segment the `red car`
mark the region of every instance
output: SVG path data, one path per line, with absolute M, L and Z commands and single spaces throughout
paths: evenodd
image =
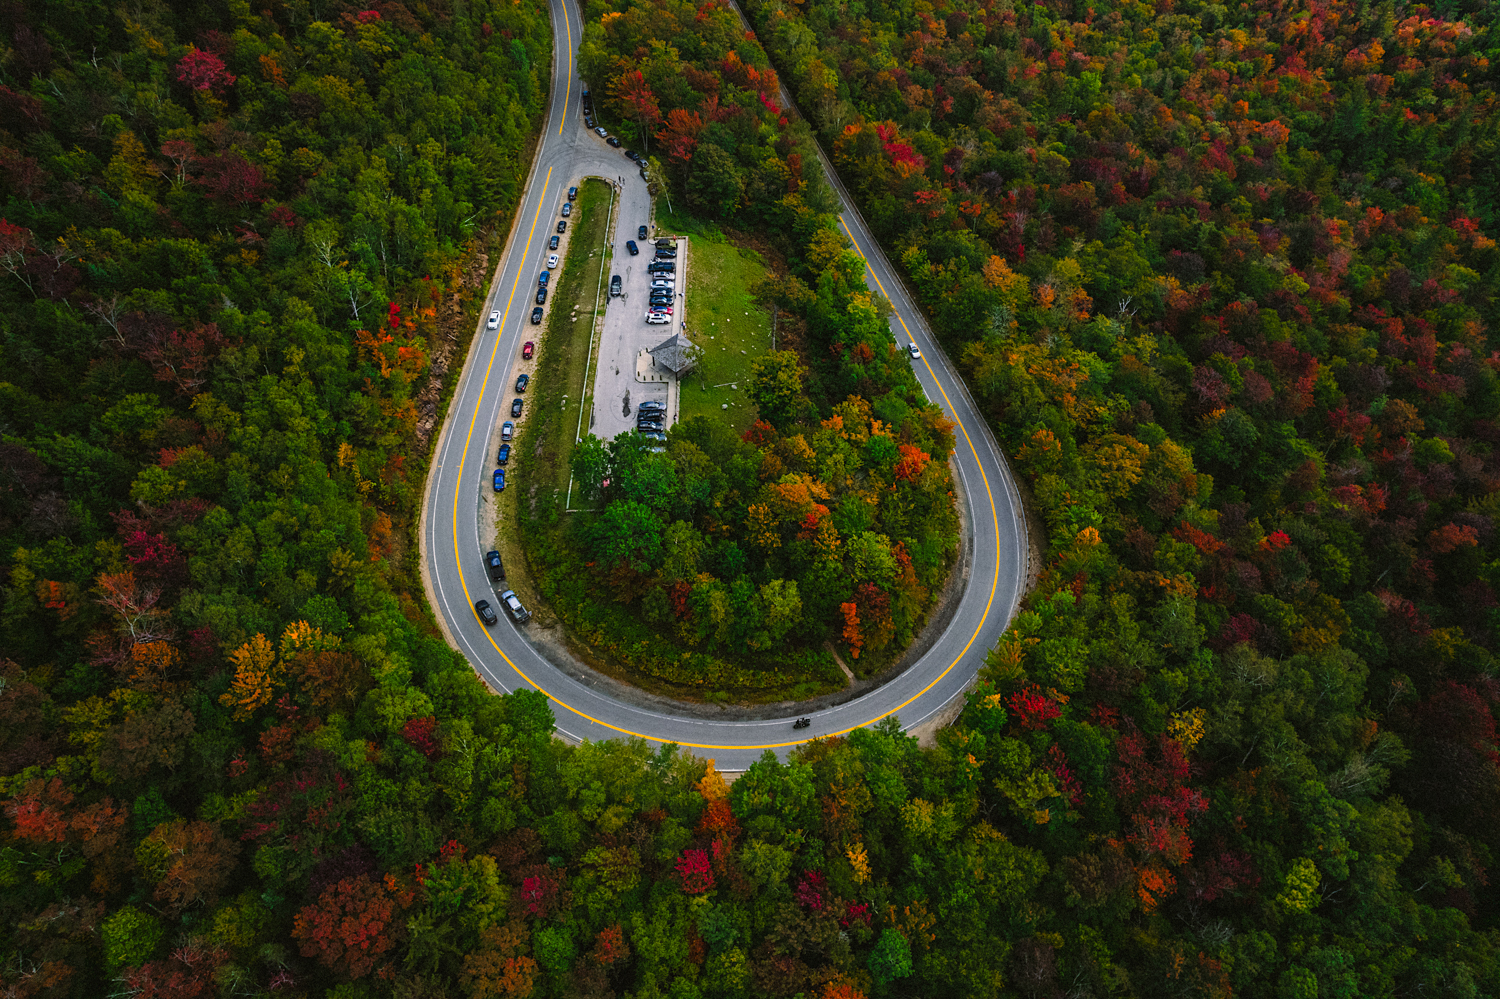
M 533 355 L 535 347 L 534 342 L 530 341 L 526 341 L 523 345 L 522 355 L 523 359 L 531 359 Z

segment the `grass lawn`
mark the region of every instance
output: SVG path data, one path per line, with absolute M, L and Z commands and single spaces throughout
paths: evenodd
M 521 537 L 532 538 L 532 522 L 556 522 L 565 501 L 581 401 L 586 408 L 594 386 L 588 374 L 596 305 L 601 312 L 608 288 L 599 289 L 602 256 L 607 280 L 609 250 L 606 240 L 611 197 L 609 184 L 593 178 L 582 182 L 573 215 L 572 231 L 560 276 L 555 280 L 545 325 L 537 328 L 537 365 L 527 393 L 525 418 L 520 425 L 511 460 L 511 485 L 501 496 L 499 515 L 499 548 L 507 568 L 508 580 L 529 607 L 543 606 L 526 571 L 518 575 L 511 567 L 523 567 Z
M 771 317 L 753 299 L 749 289 L 766 275 L 766 269 L 755 252 L 733 246 L 720 232 L 703 230 L 700 223 L 663 211 L 659 201 L 656 220 L 659 231 L 688 234 L 690 243 L 687 278 L 686 319 L 689 339 L 702 350 L 699 365 L 680 385 L 680 419 L 687 420 L 700 415 L 718 414 L 740 433 L 753 424 L 755 413 L 748 396 L 751 362 L 771 349 Z

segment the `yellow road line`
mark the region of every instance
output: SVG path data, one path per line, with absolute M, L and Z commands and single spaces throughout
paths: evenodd
M 562 0 L 564 15 L 565 28 L 568 40 L 567 50 L 568 62 L 568 70 L 566 77 L 565 101 L 562 115 L 559 124 L 558 134 L 561 135 L 570 108 L 571 92 L 571 80 L 573 73 L 573 47 L 571 41 L 571 21 L 567 5 L 567 0 Z

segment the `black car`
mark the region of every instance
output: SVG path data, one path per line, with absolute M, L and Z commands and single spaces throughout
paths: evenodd
M 567 197 L 569 201 L 576 200 L 578 193 L 578 188 L 575 186 L 569 188 Z
M 556 232 L 559 234 L 565 233 L 567 226 L 567 220 L 560 220 L 557 224 Z
M 610 293 L 611 297 L 618 297 L 622 295 L 622 279 L 620 275 L 615 275 L 611 277 L 610 288 Z
M 675 263 L 671 261 L 655 261 L 647 267 L 648 273 L 675 273 Z
M 643 241 L 647 239 L 648 232 L 648 228 L 645 224 L 638 227 L 638 234 L 637 238 Z
M 514 398 L 511 407 L 511 415 L 513 418 L 517 418 L 521 415 L 524 403 L 521 398 Z
M 673 304 L 673 298 L 670 294 L 666 295 L 657 295 L 653 294 L 649 299 L 648 304 L 653 306 L 662 305 L 669 305 Z
M 664 403 L 656 400 L 648 400 L 640 403 L 637 408 L 639 412 L 654 410 L 665 411 L 666 407 Z
M 498 582 L 505 579 L 505 572 L 499 551 L 492 550 L 487 553 L 485 557 L 488 575 L 491 581 Z
M 515 389 L 518 392 L 524 392 L 529 384 L 529 374 L 522 373 L 517 377 Z
M 625 244 L 626 248 L 630 255 L 639 255 L 639 249 L 637 243 L 633 240 L 627 240 Z
M 501 465 L 506 465 L 510 456 L 512 447 L 509 443 L 501 445 L 497 453 L 497 463 Z
M 643 432 L 662 432 L 664 428 L 662 422 L 657 420 L 649 420 L 643 419 L 638 421 L 637 428 Z
M 541 323 L 543 318 L 543 310 L 540 306 L 533 309 L 531 316 L 531 323 L 537 325 Z
M 592 129 L 594 126 L 594 120 L 591 114 L 586 114 L 584 118 L 585 123 L 587 127 Z
M 621 144 L 620 140 L 614 136 L 609 136 L 606 140 L 608 145 L 612 147 L 619 147 Z
M 676 249 L 658 248 L 655 253 L 656 259 L 674 259 L 678 256 Z
M 675 248 L 675 240 L 670 237 L 657 238 L 654 245 L 659 249 L 668 249 Z
M 538 288 L 535 299 L 536 305 L 542 305 L 546 302 L 548 291 L 547 287 L 544 285 Z
M 476 612 L 486 627 L 495 625 L 498 621 L 498 616 L 487 600 L 482 599 L 475 602 L 474 607 Z
M 559 241 L 560 237 L 554 234 L 549 241 L 549 250 L 557 250 L 559 246 Z

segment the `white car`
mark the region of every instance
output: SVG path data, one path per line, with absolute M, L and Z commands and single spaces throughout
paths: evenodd
M 487 323 L 487 329 L 494 330 L 499 328 L 501 317 L 501 313 L 497 310 L 490 313 Z
M 670 316 L 662 313 L 648 312 L 645 317 L 647 324 L 657 325 L 662 324 L 668 324 L 672 321 Z
M 550 254 L 547 259 L 547 267 L 550 269 L 556 268 L 558 265 L 559 258 L 557 254 Z
M 921 357 L 920 351 L 917 345 L 913 342 L 909 342 L 907 350 L 911 358 L 916 359 Z

